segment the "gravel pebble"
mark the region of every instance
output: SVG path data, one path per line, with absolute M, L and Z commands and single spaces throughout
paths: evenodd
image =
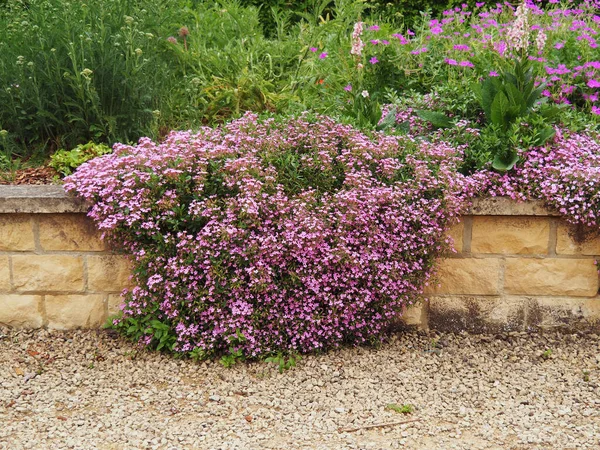
M 509 333 L 491 336 L 413 332 L 400 332 L 379 348 L 345 348 L 322 355 L 306 355 L 295 368 L 280 375 L 276 365 L 262 362 L 240 363 L 228 369 L 213 361 L 199 363 L 144 351 L 108 331 L 88 330 L 61 332 L 0 329 L 0 449 L 166 449 L 452 449 L 600 449 L 600 338 L 594 334 L 539 334 Z M 411 404 L 415 411 L 404 416 L 385 406 Z

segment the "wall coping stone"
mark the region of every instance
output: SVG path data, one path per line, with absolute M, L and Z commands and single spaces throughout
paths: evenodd
M 479 216 L 560 216 L 558 212 L 547 209 L 544 205 L 543 201 L 539 200 L 524 202 L 518 202 L 508 197 L 491 197 L 487 198 L 473 199 L 473 205 L 465 211 L 464 215 Z
M 62 185 L 0 185 L 0 213 L 84 213 L 88 211 L 89 207 L 83 200 L 65 192 Z M 466 210 L 464 215 L 485 216 L 558 216 L 559 214 L 544 207 L 543 202 L 538 200 L 520 203 L 506 197 L 493 197 L 489 198 L 474 199 L 472 206 Z
M 72 195 L 65 192 L 63 186 L 59 185 L 0 185 L 0 213 L 84 213 L 88 211 L 89 207 L 84 201 Z

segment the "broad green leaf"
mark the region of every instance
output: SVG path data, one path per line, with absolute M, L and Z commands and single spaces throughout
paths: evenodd
M 509 122 L 507 117 L 509 112 L 509 101 L 506 95 L 502 92 L 498 92 L 495 97 L 491 105 L 491 119 L 492 123 L 501 126 L 504 130 L 508 126 Z
M 546 127 L 539 132 L 537 138 L 538 145 L 542 145 L 548 141 L 550 139 L 556 134 L 556 131 L 551 127 Z
M 506 94 L 510 103 L 511 108 L 515 108 L 517 115 L 521 115 L 525 113 L 527 109 L 527 106 L 524 99 L 522 94 L 517 88 L 517 87 L 512 84 L 507 84 L 505 87 Z
M 492 163 L 492 167 L 497 170 L 502 172 L 507 171 L 512 169 L 517 162 L 519 158 L 515 150 L 511 150 L 504 155 L 496 155 Z
M 380 131 L 385 130 L 395 125 L 397 109 L 396 107 L 392 107 L 383 120 L 377 125 L 376 129 Z
M 481 89 L 481 101 L 482 107 L 485 113 L 489 120 L 491 120 L 491 106 L 496 95 L 498 91 L 498 88 L 494 82 L 493 77 L 488 77 L 483 83 Z
M 419 117 L 431 123 L 436 127 L 441 128 L 447 128 L 452 127 L 452 123 L 450 119 L 445 114 L 433 111 L 419 110 L 415 112 Z

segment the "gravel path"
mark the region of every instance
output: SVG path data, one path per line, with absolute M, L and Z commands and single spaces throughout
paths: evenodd
M 105 331 L 50 332 L 46 331 L 0 331 L 0 449 L 15 450 L 23 448 L 48 449 L 357 449 L 600 449 L 600 336 L 592 334 L 566 335 L 553 334 L 529 335 L 518 333 L 490 336 L 413 333 L 400 333 L 379 349 L 351 348 L 304 358 L 297 367 L 281 375 L 272 363 L 239 364 L 227 370 L 217 362 L 197 363 L 144 352 Z M 385 407 L 390 404 L 414 404 L 412 414 L 402 414 Z M 407 423 L 349 431 L 342 430 L 411 420 Z

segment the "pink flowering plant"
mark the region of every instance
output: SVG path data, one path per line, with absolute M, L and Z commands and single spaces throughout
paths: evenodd
M 113 322 L 127 336 L 147 346 L 202 357 L 256 358 L 284 352 L 309 352 L 346 344 L 375 343 L 408 306 L 416 302 L 429 281 L 436 256 L 449 249 L 450 243 L 443 235 L 477 185 L 457 171 L 462 155 L 454 147 L 377 133 L 367 134 L 323 116 L 302 116 L 286 120 L 262 119 L 250 113 L 220 128 L 203 128 L 198 132 L 172 132 L 160 145 L 144 137 L 136 146 L 117 144 L 112 154 L 88 162 L 66 180 L 65 188 L 93 203 L 90 214 L 107 239 L 116 242 L 131 254 L 135 263 L 134 288 L 125 292 L 122 316 Z

